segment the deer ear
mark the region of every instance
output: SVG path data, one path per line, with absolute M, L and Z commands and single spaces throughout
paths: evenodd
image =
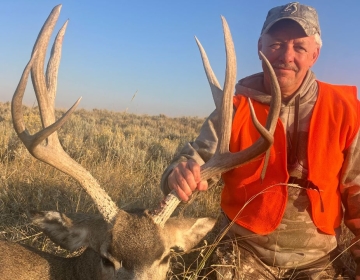
M 100 216 L 96 215 L 78 213 L 67 216 L 65 214 L 54 211 L 31 211 L 29 216 L 33 223 L 37 226 L 55 243 L 65 249 L 72 251 L 84 246 L 90 246 L 96 251 L 98 251 L 100 247 L 101 237 L 107 230 L 107 224 Z
M 195 247 L 206 234 L 211 231 L 215 224 L 216 220 L 211 218 L 187 219 L 170 218 L 167 222 L 164 228 L 166 236 L 169 238 L 170 247 L 176 247 L 180 248 L 186 252 Z

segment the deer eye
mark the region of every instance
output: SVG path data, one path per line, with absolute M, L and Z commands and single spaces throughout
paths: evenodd
M 109 267 L 110 266 L 114 268 L 114 264 L 107 258 L 105 257 L 101 257 L 101 261 L 102 263 L 105 267 Z

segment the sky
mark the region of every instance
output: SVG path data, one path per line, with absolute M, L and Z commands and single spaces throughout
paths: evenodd
M 36 37 L 52 8 L 58 4 L 62 4 L 61 14 L 56 27 L 56 32 L 68 18 L 69 22 L 63 44 L 62 58 L 59 71 L 56 108 L 68 108 L 82 95 L 82 100 L 79 107 L 91 110 L 93 108 L 132 113 L 154 115 L 162 114 L 173 117 L 184 116 L 194 116 L 205 117 L 215 109 L 194 36 L 199 39 L 207 53 L 213 69 L 220 83 L 223 84 L 225 68 L 225 57 L 222 28 L 220 16 L 224 15 L 230 27 L 237 55 L 237 79 L 262 71 L 257 52 L 257 41 L 268 10 L 275 6 L 286 4 L 286 1 L 270 0 L 245 1 L 241 0 L 183 0 L 179 1 L 139 0 L 124 1 L 120 0 L 87 1 L 81 0 L 64 0 L 60 3 L 56 0 L 1 0 L 0 8 L 0 102 L 10 101 L 25 66 L 29 59 Z M 333 1 L 327 0 L 304 0 L 303 4 L 309 5 L 317 9 L 321 26 L 323 45 L 320 56 L 313 69 L 318 79 L 335 84 L 348 84 L 360 86 L 360 18 L 358 14 L 360 7 L 360 1 L 356 0 Z M 32 106 L 36 104 L 36 99 L 29 81 L 23 104 Z

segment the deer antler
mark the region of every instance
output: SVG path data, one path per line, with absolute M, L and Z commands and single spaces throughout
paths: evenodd
M 116 205 L 88 171 L 70 157 L 63 149 L 59 141 L 58 136 L 56 131 L 66 122 L 80 101 L 80 99 L 58 120 L 55 123 L 55 104 L 54 104 L 56 93 L 58 68 L 60 63 L 62 43 L 68 21 L 67 20 L 58 33 L 54 42 L 46 71 L 46 75 L 44 75 L 44 64 L 46 52 L 50 38 L 60 13 L 61 5 L 57 5 L 52 11 L 43 26 L 39 34 L 34 46 L 31 58 L 24 70 L 12 100 L 12 115 L 14 128 L 19 137 L 31 154 L 36 158 L 56 168 L 76 179 L 94 201 L 98 209 L 104 218 L 108 223 L 112 223 L 119 210 Z M 23 119 L 22 101 L 30 70 L 33 85 L 38 102 L 43 128 L 42 130 L 32 135 L 27 131 Z M 46 145 L 40 144 L 46 139 Z
M 260 52 L 261 57 L 264 61 L 271 78 L 271 89 L 272 97 L 270 109 L 265 128 L 261 125 L 257 119 L 250 99 L 248 99 L 253 123 L 261 136 L 253 145 L 244 150 L 232 154 L 229 149 L 233 111 L 233 90 L 236 80 L 236 58 L 234 46 L 230 31 L 227 23 L 224 17 L 222 17 L 226 55 L 226 70 L 224 86 L 224 90 L 221 89 L 215 75 L 212 70 L 206 54 L 203 48 L 197 38 L 196 39 L 202 58 L 204 67 L 211 89 L 216 107 L 219 112 L 220 118 L 220 125 L 217 130 L 219 140 L 217 150 L 211 159 L 201 166 L 201 176 L 202 180 L 207 180 L 215 175 L 220 174 L 246 163 L 267 151 L 271 146 L 274 140 L 273 137 L 280 110 L 281 102 L 281 93 L 276 76 L 270 64 L 264 55 Z M 163 226 L 181 201 L 174 190 L 162 202 L 161 208 L 154 211 L 153 219 L 158 225 Z M 219 100 L 222 95 L 222 104 Z

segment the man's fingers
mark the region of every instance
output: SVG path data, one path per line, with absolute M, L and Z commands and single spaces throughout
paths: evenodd
M 188 168 L 186 162 L 182 163 L 179 163 L 177 167 L 175 167 L 171 173 L 168 178 L 168 184 L 170 188 L 170 189 L 174 189 L 177 193 L 180 199 L 184 201 L 188 201 L 189 198 L 196 187 L 197 185 L 195 181 L 192 173 Z
M 184 201 L 188 201 L 194 190 L 202 191 L 207 190 L 208 186 L 207 181 L 201 181 L 200 170 L 200 166 L 193 160 L 187 160 L 189 161 L 180 163 L 175 167 L 171 173 L 168 178 L 168 185 L 170 189 L 174 189 L 177 193 L 180 199 Z
M 208 184 L 206 180 L 202 181 L 200 181 L 197 186 L 197 189 L 200 191 L 206 191 L 208 188 Z
M 186 194 L 182 189 L 182 188 L 178 182 L 178 178 L 177 180 L 179 170 L 174 169 L 168 178 L 168 184 L 169 188 L 175 190 L 180 199 L 184 201 L 188 201 L 189 197 Z
M 201 169 L 199 164 L 193 160 L 189 160 L 187 163 L 188 168 L 190 169 L 193 174 L 195 182 L 196 182 L 196 188 L 197 190 L 202 191 L 204 191 L 208 189 L 208 184 L 206 180 L 201 181 L 201 175 L 200 173 Z M 196 189 L 191 189 L 194 191 Z
M 188 160 L 187 162 L 187 166 L 190 171 L 192 172 L 194 179 L 194 180 L 196 183 L 200 182 L 201 178 L 200 173 L 200 165 L 196 162 L 193 160 Z
M 199 174 L 196 174 L 197 170 L 196 166 L 188 162 L 194 162 L 193 160 L 189 160 L 184 167 L 185 168 L 180 168 L 180 170 L 186 182 L 192 193 L 197 187 L 198 180 L 196 179 L 197 177 L 200 178 L 200 167 L 198 171 Z

